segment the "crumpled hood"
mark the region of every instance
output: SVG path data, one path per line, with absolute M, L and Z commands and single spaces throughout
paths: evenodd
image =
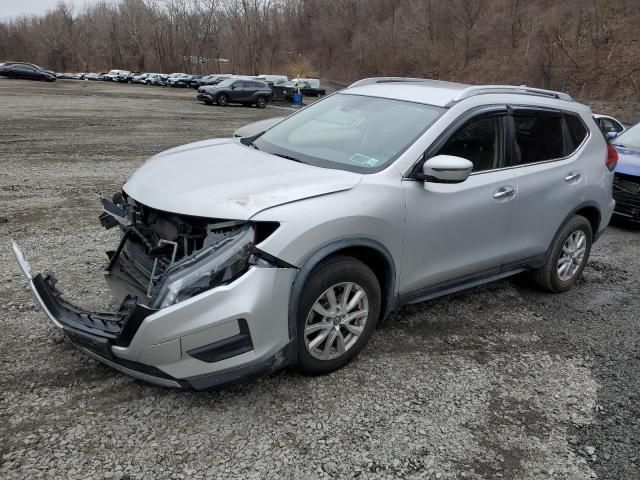
M 163 152 L 153 157 L 131 176 L 124 186 L 124 191 L 136 201 L 159 210 L 188 215 L 224 219 L 247 220 L 259 212 L 275 206 L 307 198 L 350 189 L 360 182 L 362 175 L 353 172 L 315 167 L 282 158 L 245 146 L 232 138 L 197 142 Z
M 620 173 L 637 176 L 640 176 L 640 150 L 614 145 L 618 154 L 618 162 L 615 171 Z

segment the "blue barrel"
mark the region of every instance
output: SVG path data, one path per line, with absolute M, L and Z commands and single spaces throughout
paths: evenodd
M 293 98 L 293 103 L 296 105 L 302 105 L 302 101 L 303 95 L 300 93 L 294 93 Z

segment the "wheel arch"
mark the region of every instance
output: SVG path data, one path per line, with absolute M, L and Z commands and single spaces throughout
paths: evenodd
M 365 238 L 353 238 L 340 240 L 321 247 L 304 260 L 293 281 L 290 293 L 289 308 L 289 336 L 292 341 L 296 335 L 296 320 L 298 312 L 298 300 L 304 284 L 315 267 L 327 259 L 339 255 L 347 255 L 359 260 L 372 269 L 380 284 L 382 295 L 381 319 L 383 318 L 394 308 L 396 300 L 395 290 L 396 286 L 396 269 L 394 260 L 387 248 L 377 241 Z
M 594 244 L 598 237 L 598 234 L 602 217 L 601 210 L 596 202 L 587 201 L 581 203 L 572 210 L 563 220 L 557 229 L 546 251 L 545 255 L 548 255 L 555 239 L 557 234 L 563 227 L 573 216 L 578 215 L 582 216 L 588 220 L 591 226 L 593 236 L 592 241 Z
M 602 217 L 600 210 L 595 203 L 587 203 L 578 208 L 574 213 L 574 215 L 579 215 L 584 217 L 588 220 L 591 225 L 594 240 L 596 239 L 599 231 Z

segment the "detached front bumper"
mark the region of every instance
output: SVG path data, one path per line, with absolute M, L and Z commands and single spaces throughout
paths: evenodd
M 55 326 L 61 329 L 74 345 L 91 357 L 135 378 L 161 386 L 202 390 L 228 383 L 268 374 L 288 364 L 293 356 L 288 330 L 288 314 L 289 292 L 295 269 L 253 267 L 230 284 L 217 287 L 166 308 L 155 310 L 139 304 L 136 296 L 127 296 L 116 313 L 91 312 L 75 306 L 65 300 L 55 287 L 55 278 L 32 273 L 28 263 L 18 246 L 13 242 L 13 251 L 17 261 L 28 281 L 35 298 Z

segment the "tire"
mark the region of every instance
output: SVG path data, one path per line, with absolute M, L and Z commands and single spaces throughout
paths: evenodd
M 563 225 L 554 238 L 543 267 L 531 271 L 531 277 L 535 285 L 545 290 L 556 293 L 564 292 L 573 287 L 580 276 L 588 260 L 593 240 L 593 234 L 590 222 L 584 217 L 575 215 Z M 561 262 L 565 265 L 563 273 L 562 268 Z
M 266 97 L 262 96 L 259 96 L 256 100 L 256 104 L 257 108 L 262 109 L 264 109 L 267 105 L 268 102 Z
M 227 106 L 228 104 L 228 96 L 225 94 L 219 94 L 216 98 L 216 102 L 218 106 Z
M 337 370 L 349 362 L 366 345 L 379 319 L 381 307 L 381 291 L 379 283 L 373 271 L 366 265 L 353 257 L 337 256 L 324 261 L 312 271 L 300 294 L 296 321 L 297 335 L 296 341 L 297 357 L 297 369 L 302 373 L 308 375 L 321 375 Z M 329 291 L 333 292 L 335 307 L 331 307 Z M 324 316 L 315 309 L 320 309 L 331 316 Z M 343 303 L 343 296 L 347 291 L 347 304 Z M 356 302 L 351 308 L 345 311 L 350 302 Z M 333 311 L 342 312 L 335 315 Z M 350 321 L 347 314 L 352 316 Z

